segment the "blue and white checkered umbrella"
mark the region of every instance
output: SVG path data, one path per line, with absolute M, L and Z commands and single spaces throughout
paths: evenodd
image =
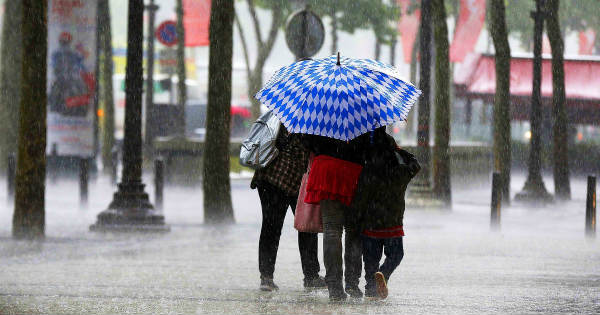
M 274 112 L 290 132 L 318 135 L 346 141 L 382 126 L 406 119 L 410 109 L 422 92 L 403 78 L 394 67 L 374 60 L 364 59 L 339 58 L 339 53 L 338 57 L 332 56 L 320 59 L 299 61 L 278 70 L 269 81 L 255 96 L 261 102 Z

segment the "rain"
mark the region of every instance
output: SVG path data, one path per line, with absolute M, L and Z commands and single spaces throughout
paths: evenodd
M 583 0 L 172 0 L 2 0 L 0 8 L 0 314 L 495 314 L 600 313 L 600 244 L 597 239 L 597 177 L 600 173 L 600 77 L 599 2 Z

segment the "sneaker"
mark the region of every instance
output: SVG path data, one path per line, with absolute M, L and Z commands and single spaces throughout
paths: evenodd
M 347 294 L 348 294 L 353 298 L 359 299 L 363 297 L 363 293 L 359 288 L 358 286 L 347 286 L 345 290 Z
M 273 278 L 261 277 L 260 290 L 263 291 L 276 291 L 279 289 L 277 285 L 273 282 Z
M 378 296 L 382 299 L 386 299 L 388 295 L 388 289 L 386 281 L 384 276 L 381 272 L 377 272 L 376 274 L 375 272 L 376 291 Z
M 316 276 L 318 277 L 310 278 L 304 278 L 304 288 L 307 289 L 313 289 L 326 288 L 327 286 L 324 277 L 320 276 Z

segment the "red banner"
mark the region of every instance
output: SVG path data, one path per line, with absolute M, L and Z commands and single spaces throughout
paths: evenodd
M 209 26 L 210 16 L 211 0 L 183 0 L 183 9 L 184 13 L 183 22 L 185 30 L 185 46 L 191 47 L 200 46 L 205 46 L 209 45 Z
M 420 10 L 416 8 L 411 8 L 412 0 L 396 0 L 401 10 L 401 16 L 398 25 L 398 31 L 401 37 L 404 60 L 407 64 L 411 62 L 412 49 L 415 42 L 420 24 Z
M 459 16 L 454 33 L 454 38 L 450 47 L 450 62 L 462 62 L 465 56 L 474 49 L 485 21 L 486 5 L 486 0 L 461 0 Z
M 596 34 L 594 30 L 590 29 L 585 30 L 587 31 L 581 31 L 579 34 L 579 54 L 582 55 L 593 55 Z

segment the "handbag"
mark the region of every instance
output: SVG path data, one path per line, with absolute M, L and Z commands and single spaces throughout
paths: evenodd
M 294 228 L 300 232 L 319 233 L 323 233 L 323 227 L 320 206 L 317 204 L 309 204 L 305 202 L 306 190 L 310 170 L 314 156 L 311 154 L 308 165 L 307 172 L 303 175 L 296 207 L 294 221 Z

